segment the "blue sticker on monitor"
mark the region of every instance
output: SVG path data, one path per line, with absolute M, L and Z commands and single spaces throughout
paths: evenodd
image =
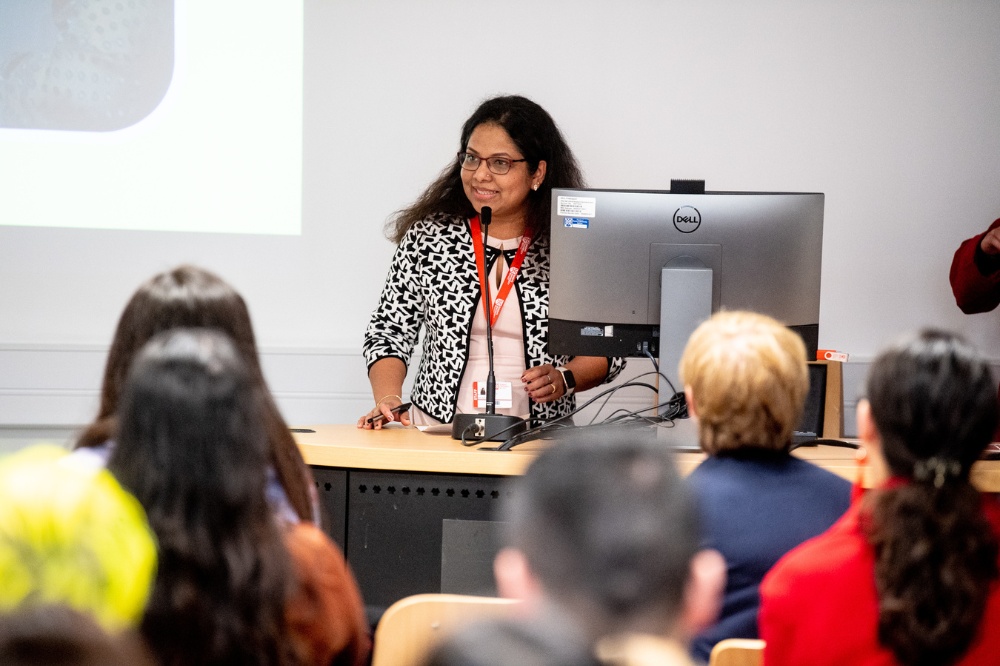
M 569 228 L 589 228 L 590 220 L 586 218 L 565 217 L 564 220 L 564 227 Z

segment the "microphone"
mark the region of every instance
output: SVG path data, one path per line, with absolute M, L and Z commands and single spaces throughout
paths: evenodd
M 495 400 L 496 382 L 494 368 L 494 353 L 493 349 L 490 282 L 488 274 L 484 282 L 486 331 L 488 358 L 488 372 L 486 384 L 485 414 L 455 414 L 452 431 L 452 438 L 461 440 L 465 443 L 472 439 L 472 444 L 488 441 L 504 441 L 516 434 L 524 431 L 527 427 L 524 419 L 511 415 L 495 414 Z M 484 206 L 480 213 L 480 220 L 485 238 L 487 238 L 492 215 L 492 207 Z M 489 267 L 483 266 L 487 273 Z
M 494 357 L 492 335 L 492 310 L 486 311 L 486 325 L 488 360 L 488 373 L 486 385 L 486 401 L 485 414 L 490 415 L 495 415 L 495 393 L 496 383 L 494 371 Z M 485 205 L 481 210 L 480 217 L 484 235 L 484 247 L 488 233 L 492 215 L 492 208 Z M 492 307 L 492 301 L 489 275 L 484 282 L 485 296 L 485 303 Z

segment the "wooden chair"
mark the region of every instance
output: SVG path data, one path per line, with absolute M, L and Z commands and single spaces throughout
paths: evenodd
M 377 625 L 374 637 L 372 666 L 418 666 L 442 637 L 468 621 L 499 616 L 509 613 L 517 601 L 508 599 L 450 594 L 419 594 L 402 599 L 388 608 Z
M 763 660 L 764 641 L 757 639 L 741 639 L 735 638 L 723 640 L 716 644 L 710 654 L 709 666 L 762 666 Z

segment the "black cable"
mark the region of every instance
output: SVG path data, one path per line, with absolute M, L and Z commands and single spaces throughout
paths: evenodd
M 791 451 L 804 446 L 813 446 L 822 445 L 854 449 L 858 449 L 862 447 L 859 443 L 836 439 L 820 438 L 795 443 L 795 441 L 789 449 Z
M 482 442 L 482 440 L 467 442 L 466 438 L 469 433 L 476 428 L 476 423 L 470 423 L 462 432 L 461 438 L 461 442 L 463 446 L 470 447 Z
M 647 345 L 644 342 L 642 350 L 646 358 L 648 358 L 653 364 L 656 375 L 663 378 L 669 387 L 672 394 L 676 394 L 677 390 L 676 389 L 668 377 L 659 370 L 657 359 L 650 352 Z
M 605 396 L 627 387 L 638 386 L 657 392 L 654 386 L 641 382 L 630 381 L 606 389 L 572 411 L 564 415 L 523 432 L 519 433 L 508 439 L 501 446 L 479 449 L 490 451 L 507 451 L 520 444 L 537 438 L 542 434 L 558 425 L 561 429 L 568 428 L 582 428 L 606 425 L 608 421 L 588 426 L 560 425 Z M 683 394 L 676 394 L 665 403 L 633 412 L 633 416 L 642 412 L 670 406 L 680 399 L 683 399 Z M 664 419 L 657 417 L 639 417 L 642 421 L 654 424 L 662 423 Z M 614 420 L 614 422 L 621 422 L 625 417 Z
M 605 389 L 569 413 L 525 430 L 512 436 L 496 447 L 484 447 L 477 449 L 483 451 L 507 451 L 520 444 L 541 437 L 548 431 L 558 429 L 596 427 L 613 423 L 627 423 L 629 419 L 657 426 L 670 426 L 676 418 L 687 418 L 686 400 L 683 393 L 676 392 L 672 383 L 664 374 L 659 372 L 656 360 L 644 346 L 645 356 L 653 363 L 654 371 L 641 374 L 627 382 Z M 609 416 L 599 423 L 594 423 L 600 412 L 615 393 L 622 389 L 630 387 L 640 387 L 658 393 L 657 386 L 635 380 L 649 375 L 655 375 L 663 379 L 672 391 L 671 397 L 667 400 L 651 407 L 635 410 L 613 418 Z M 575 416 L 602 398 L 604 402 L 595 416 L 587 426 L 565 425 L 565 421 Z M 656 416 L 642 416 L 643 411 L 657 411 Z M 466 445 L 463 435 L 463 445 L 472 446 L 485 440 L 479 440 Z M 663 414 L 658 413 L 662 408 Z
M 484 438 L 466 443 L 465 436 L 465 432 L 469 430 L 469 428 L 474 428 L 476 424 L 470 424 L 463 432 L 462 445 L 471 447 L 488 441 Z M 513 429 L 521 427 L 522 423 L 518 422 L 491 434 L 494 437 L 504 433 Z M 478 450 L 488 451 L 491 450 L 500 450 L 497 448 L 483 448 Z M 525 421 L 529 423 L 538 419 L 529 419 Z

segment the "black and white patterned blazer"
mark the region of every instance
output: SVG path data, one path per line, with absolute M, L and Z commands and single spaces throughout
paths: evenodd
M 413 385 L 410 401 L 427 414 L 445 423 L 450 422 L 455 414 L 459 384 L 467 363 L 472 319 L 481 294 L 469 222 L 459 216 L 435 215 L 413 225 L 397 247 L 377 308 L 373 313 L 366 331 L 363 349 L 369 369 L 378 360 L 389 357 L 398 358 L 408 365 L 422 326 L 424 330 L 423 354 Z M 536 239 L 529 249 L 515 283 L 521 307 L 524 337 L 526 368 L 548 363 L 561 367 L 570 359 L 566 356 L 551 356 L 546 351 L 547 318 L 549 295 L 549 245 L 547 239 Z M 575 408 L 575 395 L 545 404 L 530 403 L 531 417 L 544 420 L 566 415 Z M 625 364 L 622 358 L 609 359 L 609 381 L 619 374 Z M 487 273 L 499 255 L 498 249 L 486 246 Z M 515 250 L 511 250 L 506 260 L 512 261 Z

